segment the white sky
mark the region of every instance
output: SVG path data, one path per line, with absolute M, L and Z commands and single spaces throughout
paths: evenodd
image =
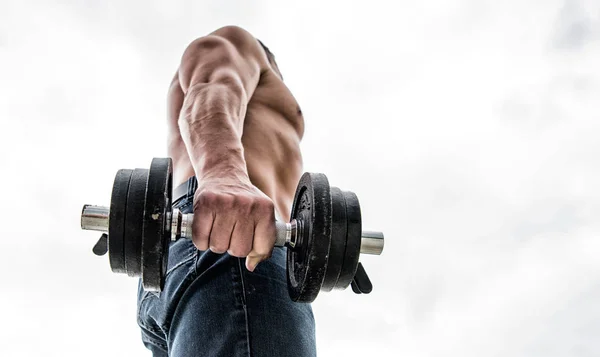
M 121 168 L 147 167 L 152 157 L 165 155 L 165 94 L 182 51 L 191 40 L 229 23 L 245 27 L 274 51 L 285 79 L 306 114 L 307 130 L 303 146 L 306 171 L 326 172 L 332 184 L 356 192 L 361 200 L 365 227 L 385 231 L 387 240 L 383 256 L 362 259 L 375 286 L 371 296 L 357 296 L 348 291 L 320 295 L 315 304 L 319 356 L 494 356 L 600 356 L 600 219 L 600 2 L 594 1 L 291 1 L 65 1 L 1 0 L 0 9 L 0 153 L 4 232 L 0 247 L 0 342 L 2 356 L 146 356 L 135 320 L 135 280 L 111 273 L 107 260 L 90 253 L 97 235 L 79 230 L 79 214 L 83 203 L 107 204 L 115 172 Z

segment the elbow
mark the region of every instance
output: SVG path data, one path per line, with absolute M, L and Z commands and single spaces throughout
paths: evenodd
M 222 68 L 209 73 L 200 80 L 199 78 L 195 78 L 189 86 L 188 91 L 192 93 L 195 93 L 203 91 L 226 92 L 240 97 L 244 95 L 246 91 L 241 78 L 239 74 L 232 70 L 226 68 Z
M 241 108 L 245 108 L 241 104 L 247 102 L 246 93 L 242 87 L 229 85 L 221 83 L 197 83 L 189 88 L 184 100 L 181 113 L 179 117 L 179 124 L 185 126 L 196 125 L 197 123 L 206 119 L 216 119 L 221 118 L 227 120 L 244 118 L 245 113 L 241 112 Z
M 239 79 L 232 76 L 220 76 L 217 78 L 212 78 L 206 82 L 196 82 L 189 87 L 185 96 L 185 101 L 189 100 L 198 106 L 213 110 L 222 106 L 226 107 L 237 106 L 247 102 L 248 98 L 248 94 L 244 87 Z

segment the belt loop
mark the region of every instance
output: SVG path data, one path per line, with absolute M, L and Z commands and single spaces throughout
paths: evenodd
M 198 184 L 197 180 L 195 176 L 192 176 L 188 181 L 187 197 L 189 197 L 193 198 L 194 195 L 196 190 L 197 190 Z
M 172 200 L 173 204 L 175 204 L 181 200 L 189 198 L 193 198 L 194 194 L 197 189 L 198 185 L 196 178 L 193 176 L 187 180 L 183 183 L 173 189 Z

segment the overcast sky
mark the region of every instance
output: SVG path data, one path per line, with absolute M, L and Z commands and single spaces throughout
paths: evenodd
M 463 1 L 68 1 L 0 0 L 0 174 L 4 238 L 0 242 L 0 342 L 2 356 L 147 356 L 135 320 L 136 280 L 110 273 L 108 260 L 90 253 L 98 234 L 79 230 L 79 214 L 83 203 L 108 204 L 114 173 L 121 168 L 147 167 L 154 156 L 165 156 L 165 92 L 187 43 L 223 25 L 234 24 L 246 28 L 273 50 L 287 83 L 303 108 L 307 131 L 303 146 L 306 170 L 326 173 L 333 185 L 356 192 L 362 204 L 364 227 L 384 231 L 387 239 L 383 256 L 362 259 L 375 287 L 371 296 L 357 296 L 348 291 L 320 295 L 315 304 L 319 356 L 456 356 L 567 357 L 600 355 L 600 103 L 600 1 L 493 1 L 475 0 Z

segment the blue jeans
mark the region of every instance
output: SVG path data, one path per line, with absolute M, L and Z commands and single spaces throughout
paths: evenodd
M 209 251 L 198 251 L 190 239 L 180 239 L 170 245 L 168 267 L 164 289 L 161 293 L 145 292 L 140 285 L 138 293 L 138 323 L 141 328 L 143 344 L 156 356 L 225 356 L 229 357 L 244 356 L 260 357 L 265 356 L 316 356 L 315 323 L 310 304 L 295 303 L 288 297 L 286 273 L 286 249 L 276 247 L 270 259 L 261 263 L 252 273 L 246 270 L 243 259 L 224 254 L 216 254 Z M 185 213 L 192 213 L 193 195 L 188 195 L 173 205 Z

